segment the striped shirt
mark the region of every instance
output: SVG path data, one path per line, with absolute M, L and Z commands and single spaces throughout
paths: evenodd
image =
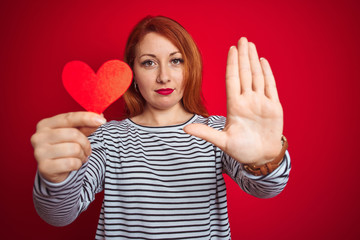
M 191 123 L 202 123 L 219 130 L 223 129 L 226 121 L 226 117 L 214 116 L 207 118 L 195 115 L 187 122 L 180 125 L 161 127 L 147 127 L 138 125 L 129 119 L 109 122 L 101 127 L 89 137 L 92 148 L 92 153 L 88 161 L 77 171 L 73 171 L 66 180 L 60 183 L 50 183 L 37 174 L 35 181 L 33 194 L 35 207 L 39 215 L 50 224 L 57 226 L 63 226 L 71 223 L 94 200 L 96 192 L 105 191 L 95 239 L 230 239 L 230 230 L 227 211 L 226 188 L 222 173 L 226 173 L 246 192 L 260 198 L 268 198 L 279 194 L 287 184 L 290 168 L 290 159 L 287 151 L 284 161 L 274 172 L 266 176 L 256 177 L 244 171 L 243 166 L 214 145 L 199 138 L 189 135 L 183 131 L 183 127 Z

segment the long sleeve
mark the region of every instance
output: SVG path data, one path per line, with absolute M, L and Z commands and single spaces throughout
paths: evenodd
M 121 121 L 113 121 L 104 125 L 89 138 L 92 146 L 92 154 L 88 162 L 77 171 L 71 173 L 65 181 L 57 184 L 49 183 L 37 175 L 34 187 L 34 198 L 35 206 L 39 214 L 44 220 L 53 225 L 62 226 L 71 223 L 81 212 L 85 210 L 98 192 L 104 190 L 104 203 L 101 210 L 95 239 L 151 239 L 155 234 L 158 239 L 183 238 L 230 239 L 230 230 L 227 211 L 226 189 L 223 172 L 227 173 L 247 192 L 259 197 L 272 197 L 282 190 L 286 183 L 290 167 L 289 156 L 276 171 L 264 177 L 257 177 L 247 174 L 239 163 L 230 158 L 219 148 L 206 141 L 187 134 L 183 131 L 185 125 L 193 123 L 203 123 L 221 130 L 225 123 L 226 118 L 215 116 L 208 118 L 195 115 L 192 119 L 181 125 L 161 127 L 149 127 L 138 125 L 129 119 Z
M 36 174 L 33 192 L 33 199 L 35 208 L 41 218 L 48 223 L 55 226 L 64 226 L 73 222 L 82 211 L 86 210 L 89 205 L 95 198 L 95 194 L 101 191 L 103 186 L 105 167 L 105 150 L 102 141 L 102 132 L 100 128 L 96 132 L 89 137 L 92 149 L 92 153 L 88 160 L 79 170 L 71 172 L 67 178 L 67 179 L 60 183 L 52 183 L 43 179 L 39 173 Z
M 222 163 L 223 161 L 223 171 L 227 174 L 247 193 L 259 198 L 270 198 L 275 196 L 279 194 L 285 187 L 288 181 L 289 175 L 291 168 L 290 156 L 287 150 L 284 157 L 282 162 L 278 168 L 271 173 L 267 175 L 263 176 L 255 176 L 245 171 L 243 165 L 227 155 L 228 154 L 223 154 Z

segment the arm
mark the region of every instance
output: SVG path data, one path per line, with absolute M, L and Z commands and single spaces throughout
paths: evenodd
M 222 132 L 205 125 L 199 124 L 190 124 L 183 129 L 188 133 L 201 138 L 212 143 L 221 149 L 224 153 L 224 157 L 223 162 L 225 166 L 225 171 L 246 191 L 260 197 L 269 197 L 276 194 L 282 189 L 286 182 L 289 168 L 278 168 L 283 170 L 283 173 L 276 169 L 280 176 L 286 176 L 285 180 L 277 181 L 279 175 L 273 174 L 269 174 L 264 177 L 255 177 L 245 172 L 243 166 L 247 164 L 258 167 L 271 162 L 278 156 L 282 147 L 281 139 L 283 130 L 283 110 L 278 95 L 274 78 L 268 61 L 263 58 L 259 60 L 255 45 L 248 42 L 246 38 L 241 38 L 238 43 L 238 47 L 231 47 L 228 54 L 226 73 L 227 117 L 225 126 Z M 290 166 L 288 154 L 283 162 L 282 166 L 286 165 Z M 267 193 L 272 189 L 274 193 Z M 273 186 L 268 184 L 273 182 Z
M 38 169 L 33 190 L 33 195 L 34 205 L 39 215 L 48 223 L 55 226 L 63 226 L 71 223 L 82 211 L 86 210 L 88 206 L 94 199 L 96 193 L 102 190 L 102 184 L 105 166 L 104 165 L 105 159 L 104 148 L 102 144 L 102 133 L 100 129 L 89 137 L 89 141 L 84 135 L 75 133 L 77 130 L 56 126 L 52 128 L 48 127 L 55 122 L 62 122 L 62 116 L 60 115 L 50 119 L 39 123 L 37 131 L 32 138 L 32 142 L 36 153 L 35 155 L 38 162 Z M 79 169 L 71 168 L 71 160 L 79 163 Z M 75 154 L 71 149 L 80 149 L 85 152 Z M 81 159 L 86 156 L 85 151 L 92 154 L 89 158 Z M 80 116 L 76 113 L 71 115 L 70 119 Z M 81 128 L 82 133 L 90 128 Z M 77 124 L 75 125 L 89 126 L 89 124 Z M 66 124 L 71 122 L 67 116 Z M 84 144 L 87 141 L 89 145 Z M 67 138 L 66 142 L 63 138 Z
M 46 180 L 37 171 L 33 191 L 33 199 L 35 208 L 39 216 L 48 223 L 54 226 L 64 226 L 69 224 L 75 220 L 82 210 L 80 205 L 82 205 L 80 197 L 82 190 L 82 184 L 84 181 L 84 175 L 86 171 L 88 163 L 86 163 L 77 171 L 73 171 L 67 178 L 67 179 L 60 183 L 53 183 Z
M 275 196 L 279 194 L 285 187 L 288 181 L 289 176 L 291 168 L 290 156 L 288 152 L 286 152 L 283 160 L 279 167 L 271 173 L 267 175 L 263 176 L 255 176 L 245 171 L 243 165 L 226 154 L 223 154 L 222 160 L 223 164 L 223 171 L 227 174 L 240 186 L 242 190 L 251 195 L 260 198 L 270 198 Z

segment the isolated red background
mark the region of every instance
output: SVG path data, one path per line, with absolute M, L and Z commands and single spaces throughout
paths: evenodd
M 101 196 L 70 226 L 58 228 L 47 225 L 37 216 L 32 203 L 32 187 L 36 166 L 29 138 L 34 133 L 36 124 L 40 119 L 64 112 L 82 110 L 64 89 L 61 83 L 61 71 L 66 62 L 73 60 L 81 60 L 88 63 L 96 71 L 104 61 L 112 59 L 122 59 L 126 39 L 133 25 L 146 15 L 164 15 L 176 19 L 191 33 L 198 44 L 204 59 L 204 93 L 210 113 L 226 115 L 225 86 L 225 65 L 228 48 L 235 43 L 241 35 L 256 43 L 260 55 L 268 58 L 273 69 L 285 115 L 284 134 L 288 137 L 293 167 L 288 185 L 280 195 L 272 199 L 262 200 L 245 194 L 227 177 L 229 214 L 233 239 L 360 239 L 359 174 L 359 97 L 360 81 L 359 76 L 360 36 L 359 32 L 360 8 L 356 0 L 330 1 L 268 1 L 264 0 L 204 1 L 187 0 L 179 1 L 31 1 L 7 0 L 0 3 L 0 50 L 1 154 L 1 192 L 0 204 L 2 239 L 93 239 L 98 219 Z M 120 119 L 123 104 L 120 99 L 104 112 L 107 119 Z

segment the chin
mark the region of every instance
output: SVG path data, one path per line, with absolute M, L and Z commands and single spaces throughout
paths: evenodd
M 169 103 L 171 102 L 162 103 L 158 103 L 154 105 L 151 105 L 155 108 L 161 110 L 168 110 L 176 106 L 181 102 L 179 101 L 180 102 L 175 102 Z
M 156 108 L 160 110 L 168 110 L 174 107 L 176 105 L 162 105 L 160 106 L 153 106 Z

